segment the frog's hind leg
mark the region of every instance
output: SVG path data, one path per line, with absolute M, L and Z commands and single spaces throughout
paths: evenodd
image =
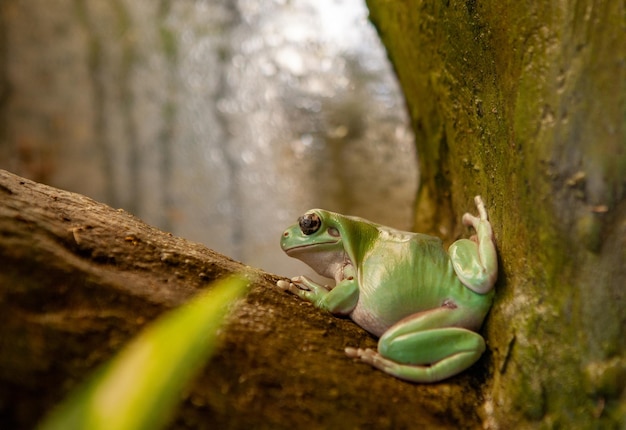
M 476 362 L 485 350 L 485 342 L 479 334 L 457 326 L 463 319 L 461 310 L 442 307 L 406 318 L 389 329 L 379 340 L 378 351 L 347 348 L 346 353 L 398 378 L 413 382 L 426 383 L 436 382 L 462 372 Z
M 405 357 L 409 356 L 411 351 L 415 353 L 415 364 L 404 364 L 390 359 L 371 349 L 347 351 L 348 355 L 359 358 L 363 361 L 395 377 L 412 382 L 425 383 L 437 382 L 457 374 L 468 368 L 478 360 L 485 348 L 485 343 L 481 336 L 471 331 L 460 328 L 445 328 L 425 331 L 408 336 L 405 340 L 408 348 L 397 347 Z M 429 364 L 428 360 L 434 360 L 433 364 Z

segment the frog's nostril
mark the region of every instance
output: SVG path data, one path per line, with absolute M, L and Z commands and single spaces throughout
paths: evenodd
M 289 232 L 287 231 L 286 230 L 283 234 L 284 237 L 288 237 L 289 236 Z

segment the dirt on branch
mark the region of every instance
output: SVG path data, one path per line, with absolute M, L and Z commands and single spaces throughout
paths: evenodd
M 474 428 L 479 426 L 477 387 L 483 381 L 487 359 L 470 371 L 439 385 L 415 385 L 402 382 L 344 356 L 344 346 L 375 347 L 375 340 L 348 320 L 334 318 L 274 287 L 277 277 L 244 265 L 200 245 L 159 230 L 126 213 L 77 194 L 42 185 L 0 170 L 0 428 L 31 429 L 43 414 L 150 321 L 167 309 L 180 305 L 213 280 L 233 272 L 244 272 L 254 281 L 245 300 L 237 306 L 223 335 L 223 346 L 186 394 L 178 415 L 170 428 L 287 428 L 297 426 L 315 428 L 447 428 L 452 427 Z

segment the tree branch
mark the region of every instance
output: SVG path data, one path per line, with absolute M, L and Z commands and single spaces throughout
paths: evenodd
M 460 426 L 466 428 L 478 427 L 477 396 L 470 386 L 479 384 L 484 365 L 440 385 L 410 385 L 347 358 L 342 351 L 345 346 L 375 347 L 375 340 L 352 323 L 326 314 L 273 287 L 278 277 L 250 268 L 204 247 L 153 228 L 124 211 L 114 209 L 83 196 L 39 184 L 0 170 L 0 404 L 0 422 L 8 428 L 29 428 L 100 363 L 107 359 L 144 325 L 164 311 L 182 303 L 213 280 L 230 273 L 245 272 L 255 280 L 245 300 L 236 307 L 223 334 L 223 346 L 190 389 L 171 428 L 283 428 L 297 426 L 403 428 Z

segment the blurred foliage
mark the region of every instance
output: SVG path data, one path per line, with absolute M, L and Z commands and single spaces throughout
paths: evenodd
M 71 393 L 45 420 L 39 428 L 43 430 L 64 429 L 114 429 L 118 430 L 133 429 L 157 429 L 166 425 L 181 397 L 182 390 L 217 348 L 218 332 L 230 307 L 236 299 L 242 295 L 248 283 L 244 278 L 234 276 L 215 282 L 208 290 L 201 293 L 185 305 L 169 312 L 150 325 L 113 358 L 96 371 L 86 382 Z

